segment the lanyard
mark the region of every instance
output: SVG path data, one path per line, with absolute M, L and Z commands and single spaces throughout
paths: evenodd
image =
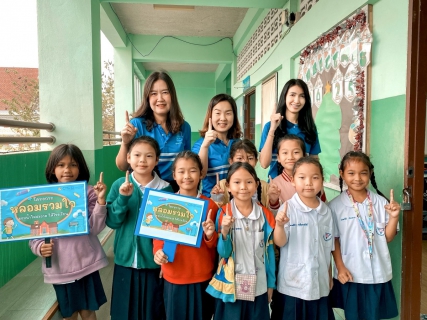
M 257 272 L 256 259 L 255 236 L 255 233 L 253 225 L 253 220 L 246 217 L 239 220 L 241 220 L 246 224 L 245 230 L 247 231 L 251 231 L 252 248 L 251 249 L 253 252 L 253 258 L 255 274 L 255 276 Z M 232 206 L 230 201 L 229 205 L 230 205 L 229 209 L 233 217 L 233 207 L 237 208 L 233 200 L 233 204 Z M 236 252 L 237 246 L 235 246 L 233 241 L 233 248 L 235 252 L 235 262 L 237 261 L 237 257 Z M 233 230 L 234 235 L 232 239 L 235 239 L 235 230 Z M 249 227 L 250 224 L 252 228 Z
M 369 193 L 367 193 L 368 205 L 368 216 L 367 223 L 368 221 L 368 226 L 367 228 L 361 216 L 358 208 L 352 196 L 348 190 L 347 189 L 347 194 L 349 198 L 352 203 L 354 211 L 355 211 L 359 221 L 359 223 L 367 239 L 368 244 L 368 248 L 370 256 L 370 259 L 372 259 L 373 244 L 374 236 L 374 231 L 373 210 L 373 206 Z

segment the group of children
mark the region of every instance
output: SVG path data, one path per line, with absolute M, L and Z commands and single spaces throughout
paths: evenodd
M 45 282 L 54 284 L 61 312 L 65 319 L 96 319 L 95 312 L 106 300 L 98 270 L 107 265 L 107 259 L 96 236 L 106 225 L 116 230 L 114 246 L 115 262 L 111 303 L 111 319 L 299 319 L 334 319 L 332 307 L 343 308 L 347 319 L 376 319 L 391 318 L 397 315 L 397 308 L 391 281 L 391 262 L 387 245 L 397 233 L 400 207 L 394 200 L 392 191 L 389 202 L 377 189 L 373 167 L 368 156 L 360 152 L 349 152 L 343 157 L 340 167 L 341 188 L 345 182 L 347 189 L 327 204 L 323 194 L 323 171 L 318 159 L 306 148 L 317 149 L 318 136 L 305 128 L 303 122 L 313 125 L 303 113 L 310 100 L 304 85 L 296 81 L 286 84 L 276 113 L 272 117 L 261 147 L 262 166 L 273 158 L 276 162 L 268 183 L 259 179 L 255 170 L 259 152 L 250 140 L 242 139 L 235 101 L 226 94 L 216 96 L 211 100 L 201 133 L 202 137 L 189 152 L 187 144 L 179 141 L 186 149 L 173 151 L 173 161 L 166 160 L 163 149 L 169 139 L 178 145 L 169 117 L 158 117 L 170 113 L 168 89 L 171 84 L 162 80 L 151 81 L 146 98 L 154 115 L 150 115 L 157 124 L 144 120 L 143 125 L 151 127 L 153 132 L 166 130 L 167 139 L 135 134 L 141 130 L 128 121 L 121 134 L 127 145 L 121 148 L 115 163 L 123 169 L 127 163 L 130 169 L 125 176 L 114 182 L 107 196 L 102 176 L 96 186 L 88 188 L 90 233 L 84 236 L 59 238 L 48 244 L 41 240 L 32 240 L 29 245 L 35 254 L 52 259 L 52 268 L 43 267 Z M 208 200 L 208 214 L 202 225 L 203 237 L 200 248 L 178 245 L 173 262 L 169 262 L 163 250 L 164 242 L 134 235 L 140 207 L 145 188 L 151 188 Z M 225 302 L 207 289 L 214 274 L 222 269 L 217 260 L 231 257 L 234 264 L 234 275 L 254 275 L 254 299 Z M 81 151 L 75 145 L 59 145 L 52 152 L 45 170 L 48 183 L 89 180 L 89 172 Z M 156 168 L 165 174 L 165 163 L 170 163 L 166 182 Z M 155 89 L 159 81 L 166 82 L 166 88 Z M 370 182 L 377 193 L 368 190 Z M 300 128 L 288 124 L 295 120 Z M 178 126 L 187 127 L 186 122 L 178 122 Z M 333 255 L 334 270 L 330 267 Z M 305 135 L 311 135 L 308 144 Z

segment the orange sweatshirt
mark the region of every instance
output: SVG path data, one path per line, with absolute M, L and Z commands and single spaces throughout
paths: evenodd
M 202 282 L 211 279 L 216 267 L 214 264 L 217 252 L 216 251 L 218 237 L 218 233 L 215 231 L 211 239 L 208 241 L 204 233 L 202 235 L 201 246 L 199 248 L 177 244 L 174 261 L 162 265 L 163 277 L 169 282 L 175 284 L 189 284 Z M 216 215 L 218 211 L 218 207 L 215 202 L 201 194 L 200 198 L 209 201 L 207 212 L 211 209 L 211 220 L 215 223 L 216 219 Z M 164 244 L 163 240 L 153 239 L 153 253 L 155 254 L 158 250 L 163 248 Z

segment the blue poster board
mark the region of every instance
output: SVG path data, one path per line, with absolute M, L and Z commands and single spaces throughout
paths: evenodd
M 248 75 L 247 77 L 243 79 L 243 91 L 245 91 L 249 89 L 250 87 L 250 76 Z
M 87 186 L 86 182 L 74 182 L 70 183 L 61 183 L 5 189 L 0 189 L 0 243 L 2 242 L 66 236 L 88 234 L 89 230 L 87 203 Z
M 181 244 L 189 246 L 200 247 L 203 231 L 201 224 L 206 218 L 208 204 L 207 200 L 170 193 L 147 188 L 145 191 L 135 231 L 135 235 L 148 237 L 165 240 L 165 246 L 163 251 L 167 254 L 170 262 L 172 262 L 176 244 Z

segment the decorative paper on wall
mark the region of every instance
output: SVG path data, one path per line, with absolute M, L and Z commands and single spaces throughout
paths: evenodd
M 366 130 L 369 126 L 366 122 L 368 112 L 368 80 L 370 71 L 372 36 L 368 22 L 369 7 L 366 6 L 359 11 L 324 34 L 302 51 L 300 57 L 300 65 L 298 77 L 307 82 L 312 102 L 312 111 L 318 131 L 321 150 L 319 157 L 324 169 L 325 185 L 335 189 L 339 189 L 339 175 L 338 168 L 341 158 L 350 150 L 367 152 L 366 147 Z
M 271 9 L 264 19 L 260 24 L 237 57 L 237 80 L 240 80 L 262 57 L 266 53 L 278 42 L 281 36 L 282 32 L 281 14 L 282 10 L 278 9 Z

